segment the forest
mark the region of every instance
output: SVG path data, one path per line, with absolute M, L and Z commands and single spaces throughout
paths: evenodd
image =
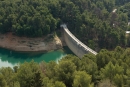
M 57 62 L 51 61 L 48 63 L 47 63 L 43 61 L 40 63 L 39 64 L 33 61 L 33 60 L 30 62 L 26 62 L 12 68 L 8 67 L 4 67 L 0 68 L 0 87 L 130 87 L 130 48 L 125 49 L 120 47 L 121 46 L 117 46 L 113 51 L 109 51 L 105 49 L 102 49 L 96 56 L 92 54 L 88 54 L 84 55 L 81 59 L 73 55 L 67 55 Z
M 128 0 L 0 0 L 0 32 L 3 33 L 11 32 L 16 35 L 20 36 L 33 37 L 39 37 L 54 32 L 58 29 L 60 29 L 60 24 L 65 23 L 66 23 L 70 31 L 79 39 L 91 48 L 97 50 L 95 49 L 100 49 L 104 48 L 107 49 L 113 49 L 117 46 L 126 47 L 130 46 L 129 41 L 130 43 L 130 41 L 129 37 L 126 37 L 125 30 L 130 30 L 130 26 L 128 26 L 128 24 L 130 17 L 130 1 Z M 113 12 L 114 9 L 117 9 L 117 11 Z

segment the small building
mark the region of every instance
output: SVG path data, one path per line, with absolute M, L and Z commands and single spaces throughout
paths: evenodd
M 115 9 L 111 12 L 115 13 L 117 10 L 118 9 Z
M 127 38 L 130 34 L 130 31 L 126 31 L 126 36 Z
M 130 22 L 128 22 L 128 26 L 130 26 Z
M 130 34 L 130 31 L 126 31 L 126 34 Z

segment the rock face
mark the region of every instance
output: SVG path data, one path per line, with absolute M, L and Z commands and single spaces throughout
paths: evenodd
M 56 36 L 55 39 L 56 48 L 59 49 L 61 49 L 63 47 L 62 44 L 61 40 Z
M 25 51 L 29 52 L 33 52 L 38 51 L 36 52 L 40 51 L 45 52 L 53 50 L 60 49 L 62 48 L 62 43 L 61 41 L 57 36 L 53 37 L 53 35 L 48 35 L 47 37 L 33 38 L 20 37 L 12 35 L 12 33 L 7 33 L 9 34 L 0 34 L 0 47 L 16 51 L 20 51 L 27 52 Z

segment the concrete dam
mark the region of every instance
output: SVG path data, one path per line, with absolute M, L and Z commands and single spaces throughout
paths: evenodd
M 61 26 L 64 30 L 64 39 L 67 45 L 73 53 L 79 57 L 80 58 L 81 58 L 85 55 L 83 54 L 91 53 L 95 55 L 97 55 L 97 52 L 96 52 L 84 44 L 75 37 L 68 29 L 66 25 L 67 24 L 62 24 Z

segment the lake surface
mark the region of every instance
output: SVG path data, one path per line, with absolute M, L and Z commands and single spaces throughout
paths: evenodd
M 58 50 L 45 53 L 23 53 L 11 51 L 6 49 L 0 48 L 0 67 L 9 67 L 7 66 L 12 67 L 19 64 L 20 63 L 24 63 L 26 60 L 26 62 L 30 62 L 30 61 L 34 60 L 34 61 L 39 63 L 39 62 L 43 61 L 47 62 L 52 61 L 56 61 L 56 62 L 63 57 L 68 54 L 73 54 L 69 49 L 68 47 L 64 47 L 64 49 L 62 50 Z

